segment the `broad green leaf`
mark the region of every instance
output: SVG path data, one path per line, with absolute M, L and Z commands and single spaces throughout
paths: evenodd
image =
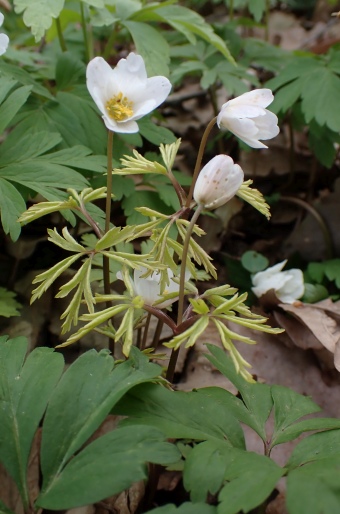
M 0 90 L 0 104 L 1 104 L 12 89 L 13 89 L 15 85 L 16 87 L 17 81 L 1 73 Z
M 161 386 L 148 384 L 133 389 L 114 409 L 115 413 L 130 416 L 123 424 L 136 424 L 150 425 L 160 429 L 170 438 L 205 440 L 216 439 L 237 447 L 244 448 L 244 435 L 239 423 L 227 409 L 221 410 L 220 405 L 208 396 L 198 394 L 194 392 L 178 392 L 170 391 Z
M 291 470 L 307 463 L 332 457 L 340 458 L 340 430 L 335 429 L 313 434 L 299 442 L 294 449 L 286 465 L 287 468 Z M 334 419 L 324 420 L 320 418 L 313 420 L 305 420 L 305 422 L 303 423 L 320 421 L 325 428 L 327 428 L 327 420 L 331 428 L 332 421 L 337 424 L 339 429 L 340 420 Z M 315 423 L 315 429 L 320 429 L 322 428 Z
M 7 126 L 8 126 L 16 114 L 22 106 L 26 101 L 32 89 L 32 86 L 22 86 L 9 95 L 5 101 L 1 104 L 0 109 L 0 133 L 2 134 Z
M 156 508 L 149 511 L 145 514 L 216 514 L 216 507 L 205 503 L 194 503 L 186 502 L 178 506 L 172 504 L 168 504 L 161 507 Z
M 330 296 L 328 291 L 325 286 L 324 286 L 320 284 L 312 284 L 305 282 L 304 283 L 304 294 L 302 300 L 305 303 L 315 303 L 327 298 Z
M 21 14 L 23 11 L 23 20 L 26 26 L 30 27 L 36 42 L 40 41 L 44 35 L 45 31 L 51 26 L 53 19 L 58 17 L 64 6 L 64 0 L 44 0 L 43 2 L 40 0 L 14 0 L 14 6 L 16 14 Z
M 86 69 L 85 64 L 71 52 L 63 52 L 59 57 L 56 64 L 56 82 L 58 89 L 62 90 L 72 85 L 77 82 L 80 78 L 85 82 L 85 77 Z
M 122 20 L 126 20 L 128 18 L 136 12 L 138 12 L 142 7 L 142 2 L 139 0 L 114 0 L 114 4 L 116 9 L 116 13 L 118 17 Z
M 45 417 L 42 434 L 41 457 L 41 464 L 43 476 L 42 497 L 56 486 L 59 474 L 68 461 L 80 448 L 100 425 L 117 401 L 133 386 L 157 377 L 160 372 L 160 367 L 149 362 L 147 358 L 136 349 L 132 347 L 131 358 L 121 364 L 114 366 L 114 359 L 105 351 L 98 353 L 92 350 L 82 355 L 67 369 L 52 396 Z
M 190 43 L 195 44 L 196 39 L 195 34 L 199 36 L 220 51 L 230 62 L 235 62 L 229 51 L 224 41 L 217 35 L 209 24 L 198 14 L 192 10 L 179 5 L 165 5 L 159 4 L 155 6 L 146 6 L 130 18 L 136 21 L 160 21 L 168 24 L 180 32 L 188 39 Z
M 2 224 L 5 234 L 9 234 L 12 240 L 16 241 L 20 234 L 21 230 L 20 224 L 17 221 L 19 217 L 26 209 L 26 204 L 22 196 L 12 184 L 6 180 L 0 177 L 0 211 Z
M 86 4 L 91 6 L 99 8 L 103 8 L 105 5 L 105 0 L 79 0 Z
M 267 0 L 253 0 L 248 3 L 248 7 L 249 11 L 253 16 L 256 22 L 260 22 L 261 21 L 265 11 L 266 10 Z
M 157 125 L 148 117 L 144 117 L 138 121 L 139 131 L 142 136 L 149 141 L 155 145 L 159 146 L 161 144 L 170 144 L 175 142 L 176 138 L 172 132 L 168 129 L 164 127 Z
M 336 143 L 340 142 L 340 137 L 338 132 L 331 131 L 328 127 L 322 126 L 313 121 L 309 125 L 309 131 L 308 138 L 309 146 L 314 153 L 321 164 L 328 168 L 332 166 L 336 157 L 337 147 Z
M 183 472 L 183 483 L 186 490 L 190 493 L 190 497 L 193 502 L 205 502 L 209 493 L 214 495 L 218 492 L 222 485 L 228 463 L 227 454 L 229 448 L 221 442 L 219 444 L 214 441 L 205 441 L 195 446 L 186 459 Z
M 241 262 L 244 268 L 248 270 L 251 273 L 255 273 L 263 270 L 267 268 L 269 264 L 269 262 L 267 258 L 261 254 L 253 250 L 249 250 L 242 255 Z
M 222 489 L 219 495 L 219 504 L 217 510 L 218 514 L 237 514 L 241 511 L 247 513 L 264 502 L 270 495 L 275 488 L 277 482 L 286 471 L 281 468 L 272 460 L 267 457 L 256 454 L 235 449 L 232 449 L 226 456 L 227 460 L 227 466 L 225 478 L 228 482 Z
M 4 288 L 0 286 L 0 316 L 6 317 L 19 316 L 20 314 L 19 310 L 18 310 L 21 306 L 21 304 L 15 300 L 16 295 L 15 293 Z M 1 204 L 1 199 L 0 202 Z
M 13 79 L 22 84 L 28 86 L 32 86 L 32 92 L 36 93 L 36 94 L 54 101 L 54 97 L 47 88 L 43 86 L 33 78 L 31 74 L 21 67 L 17 65 L 10 64 L 2 60 L 0 63 L 0 68 L 1 78 L 5 77 L 6 78 Z M 27 0 L 28 3 L 31 0 Z M 37 1 L 33 0 L 31 1 Z
M 169 74 L 169 68 L 168 66 L 170 61 L 169 46 L 166 40 L 159 31 L 146 23 L 135 21 L 124 21 L 123 23 L 130 33 L 135 44 L 137 51 L 144 58 L 147 71 L 149 76 L 159 75 L 168 76 Z
M 321 283 L 323 279 L 324 275 L 324 271 L 325 267 L 324 263 L 312 262 L 308 264 L 307 271 L 312 280 L 318 283 Z
M 243 401 L 251 416 L 248 420 L 249 426 L 251 426 L 265 442 L 267 438 L 265 427 L 266 422 L 272 409 L 273 403 L 270 386 L 263 384 L 251 384 L 246 381 L 237 373 L 231 360 L 222 349 L 208 343 L 207 346 L 212 355 L 207 354 L 206 358 L 215 365 L 217 369 L 231 381 L 239 391 Z
M 85 504 L 92 504 L 129 488 L 133 483 L 147 478 L 147 462 L 165 465 L 177 462 L 181 454 L 173 444 L 164 441 L 164 434 L 152 427 L 139 427 L 137 432 L 134 427 L 122 427 L 114 430 L 97 439 L 86 447 L 71 460 L 61 472 L 51 487 L 38 498 L 37 504 L 43 508 L 56 510 L 67 509 Z
M 334 514 L 340 511 L 340 483 L 339 478 L 340 456 L 331 457 L 316 461 L 298 468 L 288 474 L 287 481 L 286 503 L 289 514 L 299 514 L 303 513 L 314 514 Z
M 340 289 L 340 259 L 331 259 L 333 260 L 326 261 L 324 264 L 324 272 L 327 278 L 331 281 L 335 281 L 336 286 Z
M 0 147 L 0 167 L 10 164 L 28 160 L 39 156 L 47 152 L 59 144 L 62 139 L 58 133 L 44 132 L 28 133 L 20 137 L 18 137 L 17 131 L 14 129 L 5 140 Z
M 0 342 L 0 460 L 17 484 L 25 506 L 28 507 L 28 488 L 26 478 L 28 459 L 33 438 L 38 427 L 53 389 L 58 381 L 63 369 L 63 359 L 61 355 L 46 347 L 35 348 L 28 356 L 24 364 L 24 360 L 27 350 L 27 340 L 21 336 L 15 339 Z
M 308 397 L 301 395 L 290 389 L 282 386 L 272 385 L 271 390 L 274 406 L 275 425 L 274 432 L 272 436 L 271 447 L 275 446 L 277 438 L 282 437 L 286 429 L 296 421 L 306 415 L 320 411 L 320 407 Z

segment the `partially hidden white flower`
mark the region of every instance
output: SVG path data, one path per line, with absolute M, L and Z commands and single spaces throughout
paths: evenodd
M 238 137 L 252 148 L 266 148 L 268 147 L 259 140 L 267 140 L 273 138 L 279 134 L 278 120 L 277 116 L 273 113 L 265 109 L 274 99 L 271 89 L 257 89 L 239 96 L 223 104 L 220 112 L 217 118 L 217 124 L 219 128 L 228 130 Z
M 142 297 L 145 303 L 151 306 L 160 300 L 165 295 L 172 293 L 178 293 L 180 285 L 173 280 L 174 275 L 172 270 L 168 269 L 167 272 L 169 283 L 165 289 L 160 295 L 161 281 L 161 274 L 158 272 L 154 272 L 150 275 L 146 277 L 141 277 L 147 273 L 147 268 L 142 268 L 138 269 L 135 269 L 133 279 L 131 283 L 134 294 Z M 175 297 L 156 304 L 155 307 L 162 309 L 177 301 L 178 296 Z M 122 273 L 118 272 L 116 277 L 119 279 L 123 279 Z M 186 281 L 190 278 L 188 273 L 186 273 Z
M 244 174 L 242 168 L 237 164 L 235 164 L 232 158 L 226 155 L 221 154 L 216 156 L 207 163 L 202 169 L 198 176 L 195 186 L 193 195 L 196 203 L 202 205 L 207 209 L 215 209 L 221 206 L 230 200 L 236 194 L 243 182 L 244 178 Z
M 142 57 L 131 52 L 126 59 L 121 59 L 114 69 L 101 57 L 96 57 L 90 61 L 87 67 L 87 87 L 89 92 L 102 114 L 106 127 L 113 132 L 128 133 L 138 132 L 137 120 L 149 113 L 161 104 L 169 95 L 172 85 L 166 77 L 158 76 L 147 78 L 145 64 Z
M 260 297 L 270 290 L 274 290 L 277 297 L 281 302 L 291 304 L 303 296 L 304 292 L 304 283 L 303 274 L 300 269 L 290 269 L 286 271 L 282 271 L 287 261 L 286 259 L 284 261 L 255 274 L 252 278 L 253 285 L 252 290 L 257 297 Z
M 3 55 L 6 51 L 9 43 L 9 39 L 7 35 L 2 33 L 0 33 L 0 55 Z M 0 14 L 0 28 L 2 25 L 4 20 L 4 16 L 1 12 Z

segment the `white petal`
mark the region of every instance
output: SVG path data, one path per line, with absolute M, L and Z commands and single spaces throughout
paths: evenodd
M 245 105 L 245 104 L 258 106 L 264 108 L 268 106 L 269 104 L 273 102 L 274 98 L 271 89 L 256 89 L 252 91 L 243 94 L 229 101 L 233 105 Z
M 285 272 L 281 272 L 288 276 L 289 280 L 277 291 L 276 295 L 280 299 L 282 303 L 294 303 L 298 299 L 302 297 L 304 293 L 304 280 L 302 271 L 299 269 L 290 269 Z
M 86 75 L 87 83 L 87 87 L 90 94 L 100 110 L 104 115 L 106 112 L 105 105 L 107 101 L 111 96 L 107 91 L 110 85 L 113 81 L 113 71 L 109 64 L 101 57 L 96 57 L 90 61 L 87 67 Z
M 259 116 L 263 116 L 266 114 L 266 110 L 261 107 L 249 104 L 233 104 L 233 99 L 224 105 L 221 110 L 221 115 L 223 119 L 223 117 L 234 118 L 254 118 Z
M 122 122 L 117 122 L 113 119 L 108 116 L 109 115 L 104 114 L 102 117 L 107 128 L 112 131 L 114 132 L 121 133 L 135 133 L 139 131 L 138 125 L 135 121 L 131 120 L 128 119 Z
M 259 284 L 252 288 L 253 292 L 258 298 L 267 292 L 272 289 L 276 292 L 282 288 L 283 288 L 286 283 L 290 280 L 289 276 L 285 276 L 283 272 L 279 272 L 271 276 L 267 276 L 257 283 Z
M 115 68 L 115 73 L 117 77 L 119 76 L 123 77 L 129 76 L 139 80 L 143 81 L 147 79 L 147 75 L 144 60 L 140 55 L 136 55 L 135 53 L 131 52 L 126 59 L 120 59 Z
M 4 20 L 4 16 L 1 12 L 0 14 L 0 28 L 2 25 Z
M 134 113 L 131 119 L 138 119 L 146 114 L 147 114 L 164 102 L 171 90 L 171 82 L 165 77 L 161 76 L 157 76 L 147 79 L 145 87 L 135 91 L 129 98 L 134 103 Z
M 0 34 L 0 55 L 3 55 L 6 51 L 8 47 L 9 41 L 9 40 L 8 36 L 4 34 Z
M 276 115 L 270 111 L 266 110 L 265 116 L 254 119 L 256 125 L 258 129 L 258 139 L 263 140 L 271 139 L 277 136 L 279 132 L 278 119 Z
M 268 277 L 270 277 L 275 274 L 276 274 L 282 270 L 288 261 L 286 260 L 283 261 L 273 266 L 266 269 L 266 270 L 256 273 L 252 278 L 252 282 L 254 286 L 258 286 L 261 282 L 262 281 Z

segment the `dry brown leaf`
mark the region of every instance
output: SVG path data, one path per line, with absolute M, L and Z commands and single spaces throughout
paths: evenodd
M 340 338 L 340 331 L 338 325 L 334 319 L 327 315 L 325 311 L 306 304 L 300 304 L 297 306 L 286 304 L 280 304 L 280 307 L 286 312 L 290 313 L 307 327 L 327 350 L 333 353 L 335 352 L 335 348 Z
M 17 514 L 24 514 L 24 511 L 19 492 L 13 479 L 9 475 L 1 463 L 0 464 L 0 498 L 3 503 L 11 510 Z

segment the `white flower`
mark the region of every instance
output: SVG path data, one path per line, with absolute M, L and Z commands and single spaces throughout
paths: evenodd
M 131 53 L 125 59 L 121 59 L 113 70 L 102 57 L 97 57 L 90 61 L 87 67 L 87 85 L 89 92 L 102 114 L 106 127 L 113 132 L 128 133 L 138 132 L 138 126 L 136 121 L 156 108 L 167 98 L 171 89 L 171 84 L 167 78 L 162 76 L 147 78 L 144 60 L 141 56 Z
M 268 148 L 258 140 L 267 140 L 277 136 L 279 132 L 278 119 L 276 115 L 265 108 L 272 102 L 274 98 L 270 89 L 258 89 L 246 93 L 223 104 L 220 112 L 217 118 L 217 124 L 220 128 L 228 130 L 238 137 L 252 148 Z
M 283 303 L 287 303 L 291 304 L 304 295 L 304 283 L 303 274 L 300 269 L 292 269 L 285 271 L 281 271 L 288 260 L 285 260 L 280 263 L 268 268 L 264 271 L 256 273 L 252 278 L 253 285 L 252 290 L 257 297 L 260 297 L 273 288 L 278 299 Z
M 133 293 L 137 296 L 141 296 L 146 304 L 151 305 L 160 300 L 162 296 L 172 293 L 178 293 L 180 285 L 172 280 L 174 275 L 172 271 L 168 268 L 167 272 L 169 283 L 165 289 L 160 295 L 161 275 L 159 272 L 154 272 L 150 275 L 146 277 L 141 277 L 147 272 L 146 268 L 134 269 L 134 276 L 131 282 Z M 162 309 L 177 301 L 178 296 L 156 304 L 155 307 Z M 118 272 L 116 277 L 119 279 L 123 279 L 122 273 Z M 186 280 L 189 280 L 189 273 L 186 273 Z
M 231 199 L 237 192 L 243 182 L 244 176 L 242 168 L 238 164 L 234 164 L 233 158 L 222 154 L 216 156 L 207 163 L 202 169 L 196 182 L 193 195 L 196 202 L 202 205 L 207 209 L 216 209 Z
M 7 35 L 2 33 L 0 35 L 0 55 L 4 54 L 6 51 L 9 43 L 9 39 Z M 1 12 L 0 14 L 0 28 L 2 25 L 4 20 L 4 16 Z

